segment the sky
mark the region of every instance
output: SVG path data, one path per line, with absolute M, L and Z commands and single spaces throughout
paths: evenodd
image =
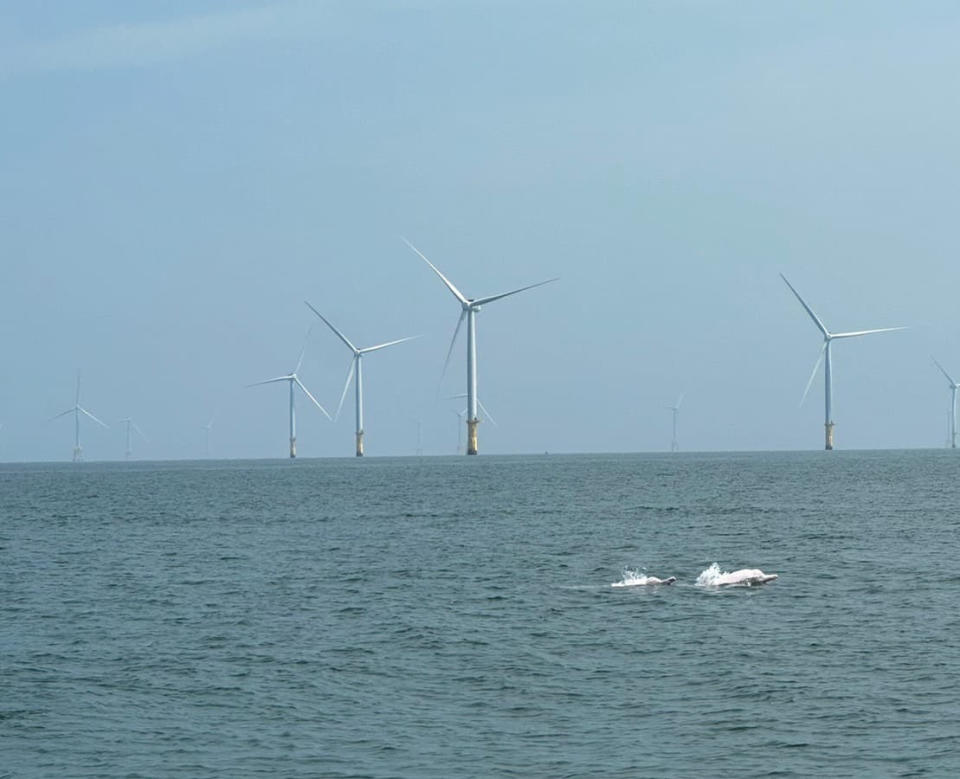
M 379 2 L 55 1 L 0 5 L 0 424 L 0 461 L 69 460 L 74 446 L 72 418 L 50 419 L 73 405 L 77 371 L 83 376 L 81 404 L 111 427 L 82 423 L 83 454 L 92 461 L 124 458 L 123 418 L 133 417 L 148 439 L 133 442 L 137 459 L 203 458 L 210 419 L 212 457 L 284 458 L 288 448 L 286 385 L 244 386 L 291 371 L 307 337 L 301 379 L 332 415 L 350 364 L 350 352 L 303 304 L 308 300 L 360 347 L 413 335 L 422 336 L 364 359 L 366 449 L 369 455 L 455 454 L 466 380 L 464 334 L 440 378 L 460 307 L 439 279 L 402 241 L 406 236 L 469 297 L 488 296 L 559 275 L 559 281 L 488 305 L 478 314 L 479 397 L 495 421 L 480 424 L 480 454 L 664 451 L 671 447 L 671 406 L 682 393 L 678 440 L 685 451 L 819 449 L 823 443 L 823 373 L 799 405 L 823 338 L 780 278 L 783 272 L 832 331 L 908 326 L 908 330 L 837 342 L 834 348 L 834 418 L 837 449 L 943 447 L 951 391 L 930 356 L 960 377 L 957 218 L 960 10 L 953 2 L 708 0 L 641 2 L 418 0 Z M 352 392 L 335 424 L 298 399 L 299 456 L 336 457 L 353 455 Z

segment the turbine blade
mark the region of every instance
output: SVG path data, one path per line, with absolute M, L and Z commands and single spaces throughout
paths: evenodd
M 297 385 L 306 395 L 331 422 L 333 420 L 324 408 L 309 391 L 302 382 L 297 378 L 292 379 Z
M 76 406 L 69 409 L 50 418 L 48 421 L 52 421 L 54 420 L 75 412 L 77 408 Z
M 405 238 L 401 236 L 401 238 L 417 255 L 421 257 L 440 278 L 456 298 L 463 304 L 468 304 L 469 302 L 465 296 L 442 274 L 442 272 L 427 259 L 424 254 Z
M 109 430 L 109 426 L 103 422 L 81 406 L 77 406 L 78 410 L 89 418 L 103 427 Z
M 133 429 L 137 432 L 144 441 L 149 443 L 149 441 L 143 432 L 136 423 L 131 420 L 130 424 Z
M 294 377 L 291 375 L 286 375 L 273 378 L 245 385 L 244 384 L 245 388 L 248 388 L 256 386 L 284 381 L 291 381 Z M 212 425 L 212 419 L 210 424 Z
M 441 384 L 450 360 L 454 346 L 456 342 L 459 332 L 467 313 L 467 309 L 462 309 L 460 316 L 448 349 L 440 379 Z
M 421 337 L 422 336 L 413 336 L 411 337 L 407 337 L 358 350 L 362 354 L 364 354 L 378 350 L 397 344 Z
M 480 306 L 500 299 L 509 296 L 556 281 L 560 278 L 558 276 L 553 278 L 500 294 L 478 299 L 471 302 L 472 306 Z
M 940 370 L 950 383 L 953 387 L 956 383 L 943 367 L 936 359 L 931 356 L 931 358 L 935 364 Z
M 819 355 L 801 398 L 799 406 L 800 404 L 801 407 L 808 393 L 814 379 L 818 371 L 824 356 L 825 351 L 827 347 L 827 341 L 825 341 L 820 351 Z
M 351 361 L 347 376 L 334 418 L 335 420 L 338 419 L 344 402 L 347 391 L 353 378 L 357 360 L 357 356 L 354 356 Z
M 483 412 L 488 420 L 496 427 L 499 427 L 495 421 L 480 399 L 478 397 L 478 404 L 480 408 Z
M 790 283 L 785 276 L 781 273 L 781 277 L 793 293 L 821 331 L 825 337 L 830 337 L 830 333 L 822 322 L 809 306 Z
M 292 373 L 295 374 L 298 372 L 302 364 L 309 337 L 312 330 L 312 323 L 308 328 L 305 336 L 303 344 L 295 369 Z
M 684 397 L 684 393 L 681 393 L 678 397 L 674 409 L 679 410 L 681 406 L 682 401 Z
M 76 394 L 75 405 L 79 406 L 80 390 L 80 373 L 79 369 L 77 373 L 76 388 Z
M 877 333 L 897 331 L 900 330 L 909 329 L 906 327 L 894 327 L 892 328 L 886 328 L 840 333 L 835 334 L 830 337 L 835 338 L 845 338 L 854 337 Z
M 359 350 L 348 340 L 344 334 L 340 331 L 315 308 L 307 301 L 304 301 L 307 306 L 348 346 L 355 354 Z

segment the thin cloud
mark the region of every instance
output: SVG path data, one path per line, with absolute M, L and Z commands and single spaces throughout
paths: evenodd
M 114 68 L 147 66 L 191 57 L 253 40 L 278 40 L 316 35 L 327 27 L 331 15 L 328 3 L 312 2 L 287 2 L 232 12 L 137 24 L 117 24 L 78 32 L 68 36 L 46 41 L 29 41 L 7 46 L 0 56 L 0 77 L 64 71 L 91 71 Z

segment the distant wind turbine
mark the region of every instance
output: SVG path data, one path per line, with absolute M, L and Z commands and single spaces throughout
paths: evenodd
M 466 414 L 466 410 L 461 411 L 452 411 L 457 417 L 457 434 L 458 438 L 457 443 L 456 454 L 461 454 L 462 450 L 462 421 Z
M 297 372 L 301 366 L 306 348 L 306 338 L 294 370 L 289 374 L 246 385 L 248 388 L 261 385 L 286 381 L 289 385 L 289 435 L 290 447 L 289 454 L 290 458 L 296 458 L 296 427 L 294 386 L 298 387 L 328 419 L 332 419 L 328 413 L 309 391 L 297 376 Z M 307 337 L 309 337 L 310 330 L 308 328 Z
M 210 456 L 210 435 L 213 425 L 214 425 L 215 415 L 212 415 L 208 423 L 202 426 L 205 431 L 205 455 L 208 459 Z
M 145 442 L 149 443 L 148 439 L 142 431 L 130 417 L 120 420 L 121 424 L 125 424 L 125 434 L 126 440 L 125 459 L 130 460 L 132 453 L 132 435 L 131 431 L 135 431 L 141 438 Z
M 363 400 L 362 379 L 362 357 L 366 354 L 416 338 L 416 336 L 402 338 L 366 348 L 358 348 L 338 329 L 308 302 L 304 302 L 340 339 L 352 352 L 353 356 L 335 416 L 338 418 L 351 381 L 356 373 L 355 398 L 356 436 L 356 448 L 355 453 L 357 457 L 362 457 L 364 453 Z
M 823 335 L 824 342 L 801 399 L 802 404 L 818 371 L 821 361 L 825 361 L 825 450 L 833 449 L 832 391 L 831 345 L 834 340 L 861 336 L 869 334 L 894 331 L 906 329 L 905 327 L 884 328 L 840 333 L 831 333 L 811 308 L 803 299 L 782 273 L 781 277 L 799 301 Z
M 404 238 L 403 241 L 435 272 L 461 305 L 461 314 L 453 334 L 444 365 L 443 374 L 445 372 L 461 326 L 467 319 L 467 386 L 466 390 L 467 404 L 467 455 L 476 455 L 478 451 L 477 426 L 480 420 L 478 414 L 477 377 L 477 356 L 475 316 L 483 305 L 557 280 L 557 277 L 499 294 L 482 298 L 466 298 L 421 251 Z
M 499 427 L 489 411 L 478 397 L 477 401 L 480 411 L 482 411 L 485 416 L 495 427 Z M 454 395 L 450 396 L 450 399 L 464 399 L 468 396 L 464 393 Z M 461 415 L 466 414 L 468 409 L 464 409 L 464 411 L 460 412 Z
M 80 405 L 80 373 L 78 372 L 77 377 L 75 406 L 51 418 L 51 421 L 69 414 L 73 414 L 75 421 L 75 444 L 73 452 L 73 461 L 78 462 L 82 461 L 82 449 L 80 443 L 80 415 L 82 414 L 103 427 L 109 430 L 109 426 L 96 417 L 91 413 Z
M 675 452 L 679 451 L 679 446 L 677 437 L 678 415 L 684 395 L 681 393 L 678 397 L 676 403 L 672 406 L 668 406 L 667 408 L 672 411 L 672 431 L 671 451 Z
M 957 392 L 960 385 L 953 379 L 936 359 L 932 358 L 936 365 L 947 379 L 951 390 L 951 403 L 949 413 L 949 426 L 950 430 L 949 439 L 951 448 L 956 448 L 957 431 L 956 422 L 957 400 Z

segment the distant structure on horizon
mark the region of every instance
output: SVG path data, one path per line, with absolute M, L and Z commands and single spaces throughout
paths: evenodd
M 125 460 L 130 461 L 132 454 L 132 429 L 140 436 L 143 441 L 148 443 L 148 439 L 142 431 L 130 417 L 120 420 L 120 422 L 125 425 Z
M 307 334 L 304 340 L 304 344 L 294 370 L 289 374 L 246 385 L 248 387 L 258 386 L 271 383 L 288 382 L 289 386 L 289 455 L 291 459 L 296 458 L 296 426 L 295 403 L 295 386 L 299 388 L 328 419 L 332 421 L 330 415 L 309 391 L 298 377 L 297 372 L 301 367 L 306 347 L 306 342 L 309 337 L 310 329 L 308 328 Z
M 73 451 L 73 462 L 82 462 L 82 448 L 80 442 L 80 414 L 84 415 L 106 429 L 110 427 L 80 405 L 80 374 L 79 370 L 77 374 L 75 403 L 74 407 L 60 413 L 51 418 L 51 421 L 72 413 L 74 415 L 75 427 L 75 445 Z
M 364 348 L 358 348 L 339 330 L 314 307 L 309 302 L 304 301 L 311 311 L 327 325 L 353 353 L 350 366 L 334 419 L 338 418 L 347 392 L 352 379 L 356 373 L 355 396 L 355 419 L 356 423 L 355 438 L 356 445 L 355 456 L 362 457 L 364 452 L 362 357 L 366 354 L 397 344 L 411 340 L 417 336 L 407 337 Z
M 679 452 L 679 446 L 677 434 L 679 410 L 684 396 L 682 392 L 673 406 L 668 406 L 667 408 L 672 411 L 672 429 L 671 452 Z
M 948 424 L 949 432 L 948 437 L 949 447 L 956 449 L 956 444 L 957 433 L 956 422 L 957 398 L 957 391 L 960 386 L 947 372 L 943 367 L 936 359 L 932 357 L 933 361 L 946 378 L 951 389 L 951 402 L 949 410 Z
M 215 416 L 213 414 L 207 424 L 201 426 L 205 431 L 205 457 L 210 458 L 210 434 L 214 424 Z
M 478 413 L 476 328 L 475 317 L 483 305 L 557 280 L 557 277 L 499 294 L 482 298 L 473 299 L 465 297 L 420 250 L 404 238 L 403 241 L 433 270 L 461 305 L 461 313 L 450 344 L 444 364 L 443 375 L 448 365 L 451 354 L 464 319 L 467 319 L 467 386 L 466 390 L 467 406 L 467 455 L 476 455 L 478 451 L 477 425 L 480 421 Z
M 905 327 L 884 328 L 840 333 L 831 333 L 819 318 L 782 273 L 781 277 L 796 297 L 823 335 L 824 342 L 801 399 L 802 404 L 819 369 L 821 361 L 825 361 L 825 450 L 832 450 L 834 446 L 832 411 L 832 382 L 831 349 L 832 342 L 837 339 L 856 337 L 875 333 L 888 332 L 906 329 Z

